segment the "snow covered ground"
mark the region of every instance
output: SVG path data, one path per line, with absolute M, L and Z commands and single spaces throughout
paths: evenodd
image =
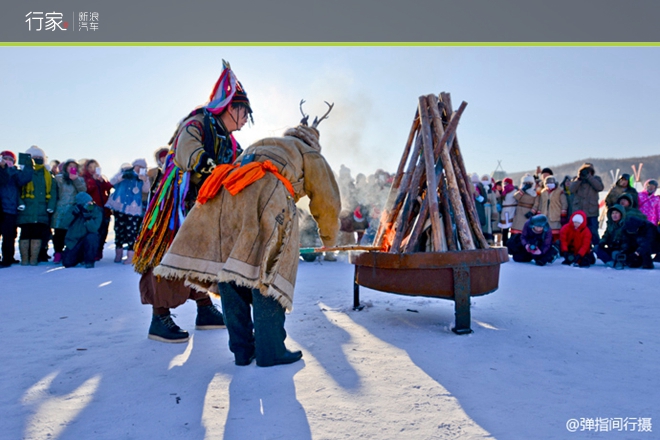
M 287 318 L 288 347 L 304 350 L 303 362 L 270 368 L 236 367 L 227 346 L 227 330 L 194 331 L 195 304 L 187 304 L 176 310 L 176 322 L 194 335 L 188 344 L 163 344 L 146 339 L 151 309 L 140 304 L 137 288 L 138 275 L 130 267 L 111 263 L 114 249 L 107 249 L 105 259 L 94 269 L 65 269 L 51 264 L 0 269 L 0 331 L 3 337 L 0 359 L 0 435 L 1 439 L 402 439 L 488 438 L 507 439 L 651 439 L 660 437 L 660 337 L 660 269 L 615 271 L 602 265 L 583 270 L 554 264 L 545 268 L 511 262 L 502 266 L 499 291 L 472 301 L 473 335 L 453 335 L 453 302 L 436 299 L 400 296 L 361 289 L 364 311 L 351 311 L 353 267 L 345 262 L 300 263 L 294 310 Z M 580 418 L 585 426 L 601 417 L 599 432 L 580 430 Z M 578 432 L 566 430 L 569 419 L 578 420 Z M 649 432 L 639 432 L 638 419 L 643 419 Z M 616 425 L 628 417 L 620 432 Z

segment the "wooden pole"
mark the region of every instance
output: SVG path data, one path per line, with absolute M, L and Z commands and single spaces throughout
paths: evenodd
M 373 243 L 377 246 L 382 247 L 384 239 L 388 229 L 394 228 L 394 223 L 409 192 L 417 167 L 417 162 L 420 157 L 422 146 L 421 134 L 417 133 L 415 144 L 412 155 L 409 162 L 408 167 L 403 179 L 396 198 L 389 210 L 383 212 L 379 226 L 379 233 Z
M 407 186 L 410 180 L 411 172 L 403 172 L 406 163 L 409 159 L 409 153 L 420 123 L 417 110 L 415 116 L 404 151 L 396 174 L 389 192 L 387 200 L 382 212 L 378 229 L 374 241 L 374 245 L 381 246 L 387 226 L 391 223 L 400 209 L 400 204 L 398 194 L 407 192 Z M 409 161 L 413 164 L 416 163 L 419 150 L 417 144 Z M 397 206 L 398 202 L 399 208 L 396 209 L 396 213 L 392 214 L 393 208 Z M 398 198 L 393 198 L 396 193 Z M 410 171 L 411 167 L 409 164 L 408 168 Z
M 437 196 L 437 184 L 434 165 L 435 163 L 431 130 L 431 125 L 427 109 L 428 105 L 427 100 L 423 95 L 419 99 L 419 106 L 418 110 L 421 121 L 421 129 L 424 151 L 427 191 L 426 198 L 429 208 L 429 213 L 432 225 L 432 236 L 434 249 L 439 250 L 442 246 L 441 226 Z
M 429 100 L 431 105 L 429 105 L 434 121 L 433 128 L 440 142 L 440 159 L 442 162 L 447 182 L 447 190 L 450 202 L 454 211 L 454 221 L 456 225 L 462 249 L 471 250 L 476 248 L 467 219 L 466 211 L 463 205 L 455 170 L 449 152 L 446 141 L 450 134 L 448 130 L 444 132 L 438 108 L 437 97 L 430 95 Z M 460 118 L 461 110 L 453 121 L 457 125 Z M 464 102 L 461 106 L 463 110 L 467 104 Z
M 469 188 L 473 186 L 466 171 L 464 161 L 458 145 L 458 140 L 455 135 L 449 151 L 451 158 L 455 166 L 456 174 L 460 177 L 457 181 L 462 198 L 464 202 L 466 212 L 474 234 L 480 248 L 485 249 L 489 248 L 488 243 L 483 234 L 481 226 L 476 209 L 474 198 Z M 449 94 L 444 93 L 440 95 L 443 99 L 444 106 L 448 113 L 452 114 L 451 98 Z

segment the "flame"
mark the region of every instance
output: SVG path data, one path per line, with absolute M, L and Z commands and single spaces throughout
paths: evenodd
M 383 235 L 383 238 L 381 247 L 381 251 L 385 252 L 389 252 L 392 246 L 392 244 L 396 234 L 396 230 L 393 228 L 393 224 L 391 223 L 386 225 L 385 231 Z

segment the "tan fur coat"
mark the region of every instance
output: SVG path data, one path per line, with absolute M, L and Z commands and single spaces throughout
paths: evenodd
M 251 145 L 237 161 L 246 155 L 254 154 L 254 161 L 270 160 L 293 186 L 296 197 L 291 196 L 282 182 L 270 173 L 233 196 L 223 187 L 215 197 L 203 205 L 197 203 L 188 215 L 162 262 L 154 271 L 155 275 L 170 278 L 184 279 L 192 285 L 213 291 L 217 289 L 216 283 L 233 281 L 240 285 L 259 289 L 262 294 L 276 298 L 287 310 L 291 310 L 299 256 L 299 234 L 296 201 L 306 195 L 310 197 L 310 210 L 319 227 L 319 234 L 325 246 L 332 246 L 335 242 L 339 227 L 340 195 L 332 170 L 318 150 L 297 137 L 286 136 L 279 138 L 266 138 Z M 315 136 L 318 142 L 318 132 L 311 128 L 296 127 Z

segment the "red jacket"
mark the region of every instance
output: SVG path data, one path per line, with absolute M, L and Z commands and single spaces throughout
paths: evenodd
M 560 236 L 561 252 L 564 253 L 578 254 L 580 257 L 584 257 L 591 249 L 591 243 L 592 235 L 590 231 L 587 227 L 587 217 L 584 211 L 578 210 L 572 214 L 569 222 L 560 228 Z M 582 215 L 584 220 L 576 230 L 572 221 L 574 216 L 579 214 Z
M 104 212 L 104 216 L 110 217 L 111 213 L 110 209 L 104 207 L 109 197 L 110 191 L 114 186 L 106 179 L 104 177 L 100 180 L 95 179 L 92 175 L 85 170 L 82 175 L 87 186 L 87 192 L 92 198 L 96 205 L 104 208 Z

